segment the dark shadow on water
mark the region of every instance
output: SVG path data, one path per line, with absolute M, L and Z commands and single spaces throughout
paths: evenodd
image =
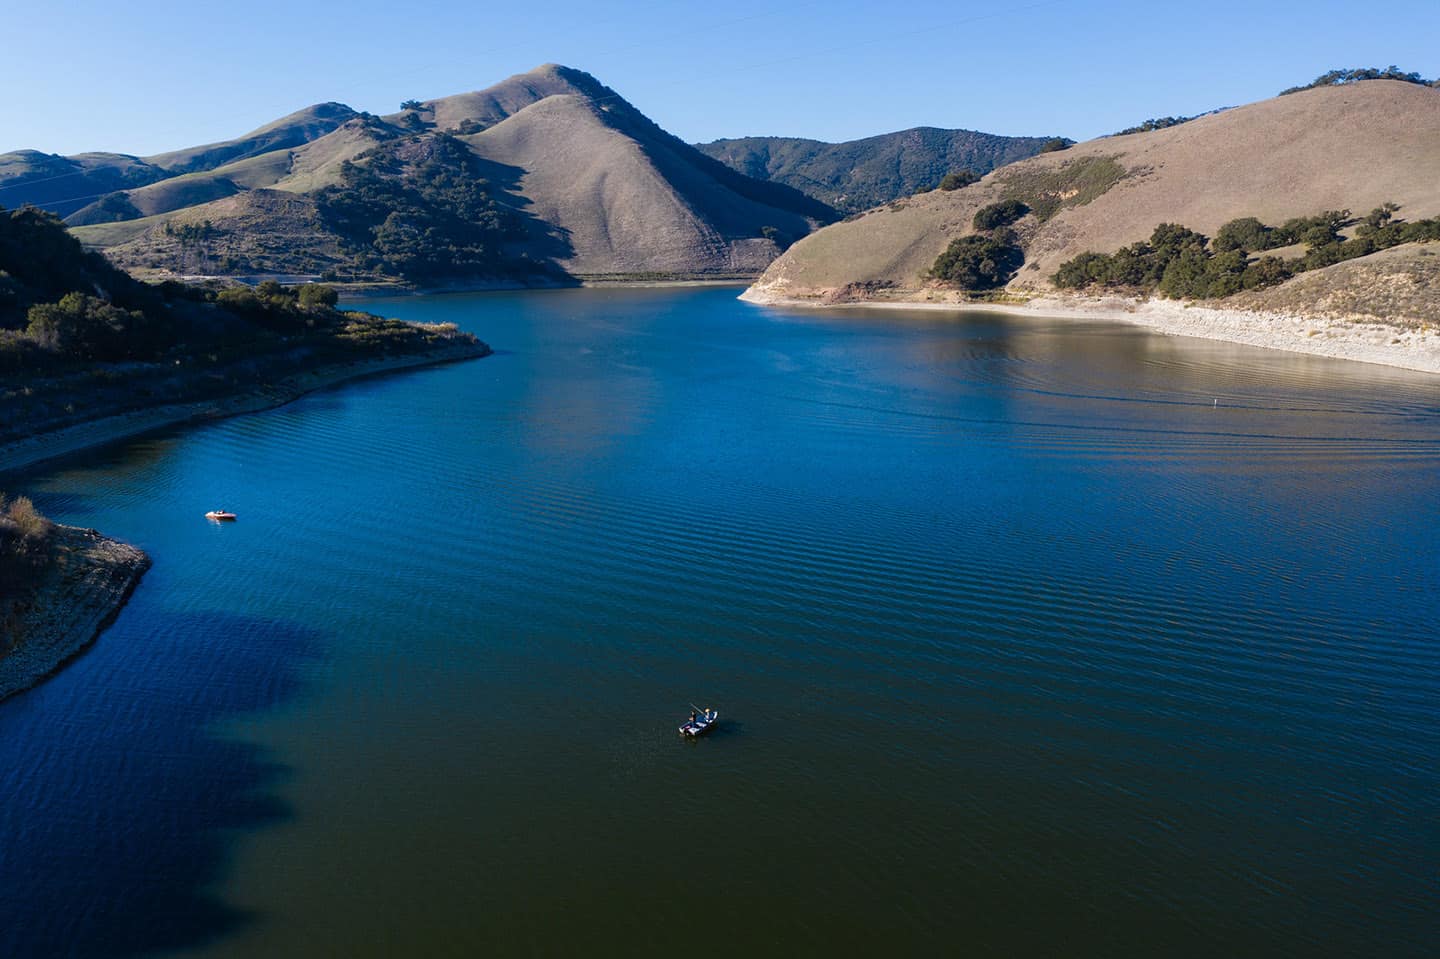
M 272 791 L 290 772 L 253 745 L 226 739 L 218 724 L 294 700 L 302 690 L 300 668 L 321 650 L 322 636 L 284 622 L 232 616 L 165 616 L 148 609 L 144 624 L 123 617 L 95 650 L 54 679 L 0 705 L 0 764 L 6 783 L 0 810 L 0 955 L 8 959 L 135 956 L 202 945 L 235 931 L 255 918 L 220 901 L 213 891 L 224 877 L 231 834 L 284 822 L 294 814 Z M 120 648 L 149 650 L 143 663 Z

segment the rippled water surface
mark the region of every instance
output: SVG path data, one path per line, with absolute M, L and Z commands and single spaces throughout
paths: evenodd
M 141 544 L 156 564 L 115 626 L 62 676 L 0 706 L 0 955 L 296 956 L 940 954 L 987 956 L 1426 955 L 1437 940 L 1440 848 L 1440 383 L 1419 374 L 1150 334 L 1128 327 L 983 315 L 788 313 L 739 304 L 729 289 L 558 292 L 417 298 L 370 303 L 390 316 L 460 323 L 498 349 L 492 358 L 350 384 L 277 409 L 134 442 L 13 480 L 54 516 Z M 706 741 L 682 743 L 674 730 L 693 702 L 719 706 L 726 723 Z M 241 514 L 223 528 L 200 518 L 218 504 Z

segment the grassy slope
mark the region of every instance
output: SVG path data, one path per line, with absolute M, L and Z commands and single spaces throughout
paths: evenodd
M 487 126 L 492 126 L 549 96 L 578 94 L 582 92 L 569 78 L 566 69 L 556 64 L 546 64 L 525 73 L 516 75 L 483 90 L 443 97 L 425 101 L 422 117 L 441 131 L 457 129 L 467 119 Z M 384 118 L 392 122 L 399 122 L 401 113 Z
M 923 127 L 835 144 L 799 138 L 763 137 L 724 139 L 696 146 L 704 153 L 747 175 L 788 185 L 821 199 L 844 212 L 857 212 L 935 186 L 946 173 L 966 168 L 982 175 L 1000 166 L 1037 154 L 1046 137 L 1008 137 L 963 130 L 951 130 Z
M 1032 215 L 1017 225 L 1027 246 L 1027 262 L 1013 286 L 1044 289 L 1059 264 L 1085 250 L 1108 251 L 1149 236 L 1158 223 L 1171 220 L 1212 235 L 1224 221 L 1254 215 L 1269 223 L 1340 207 L 1363 212 L 1389 200 L 1401 204 L 1401 216 L 1412 220 L 1440 214 L 1440 177 L 1436 176 L 1435 157 L 1440 156 L 1440 91 L 1395 81 L 1372 81 L 1349 86 L 1320 88 L 1242 107 L 1155 132 L 1089 141 L 1063 152 L 1038 156 L 991 173 L 981 184 L 950 193 L 931 192 L 817 232 L 776 261 L 757 284 L 757 293 L 811 297 L 856 282 L 890 283 L 900 288 L 918 288 L 921 275 L 954 237 L 972 232 L 971 219 L 978 207 L 1001 198 L 1020 184 L 1058 178 L 1084 160 L 1111 157 L 1127 170 L 1127 177 L 1082 205 L 1072 196 L 1058 214 L 1041 225 Z
M 355 116 L 356 112 L 346 105 L 332 102 L 313 105 L 268 124 L 235 139 L 160 154 L 146 158 L 146 162 L 176 174 L 211 170 L 228 163 L 286 148 L 299 146 L 332 131 Z
M 311 272 L 310 267 L 281 263 L 288 247 L 301 259 L 314 259 L 318 271 L 337 257 L 336 238 L 320 227 L 311 202 L 289 203 L 264 193 L 265 188 L 299 195 L 337 182 L 339 166 L 380 142 L 369 127 L 355 119 L 299 147 L 278 150 L 226 164 L 211 171 L 176 177 L 130 193 L 131 202 L 149 215 L 141 219 L 113 223 L 74 225 L 72 232 L 89 247 L 103 250 L 126 268 L 146 270 L 152 262 L 185 268 L 175 261 L 177 243 L 163 231 L 166 224 L 199 224 L 208 220 L 219 232 L 237 234 L 212 243 L 216 259 L 229 255 L 277 266 L 276 273 Z M 214 194 L 207 198 L 202 191 L 213 188 Z M 191 195 L 199 202 L 183 202 Z M 244 191 L 262 191 L 253 197 Z
M 804 216 L 741 197 L 660 143 L 641 139 L 584 95 L 553 95 L 524 109 L 490 129 L 465 139 L 483 158 L 523 172 L 518 186 L 534 216 L 557 230 L 565 246 L 556 257 L 563 267 L 578 274 L 757 272 L 778 252 L 772 242 L 754 238 L 760 226 L 769 225 L 795 236 L 810 229 Z
M 142 275 L 152 269 L 194 275 L 215 274 L 228 257 L 237 261 L 236 274 L 317 274 L 340 261 L 339 240 L 321 222 L 312 198 L 272 189 L 249 190 L 220 200 L 139 221 L 75 229 L 76 236 L 84 243 L 102 245 L 108 240 L 115 243 L 104 247 L 105 254 L 119 266 Z M 166 233 L 165 226 L 200 225 L 208 221 L 216 235 L 205 241 L 203 258 L 187 253 L 179 239 Z M 144 224 L 144 231 L 127 235 L 127 231 Z
M 1409 328 L 1440 328 L 1440 249 L 1434 244 L 1408 244 L 1299 275 L 1278 287 L 1242 293 L 1226 299 L 1224 305 L 1280 313 L 1299 313 L 1330 318 L 1378 321 Z

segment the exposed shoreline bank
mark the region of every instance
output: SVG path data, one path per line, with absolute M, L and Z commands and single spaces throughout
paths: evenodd
M 87 449 L 128 439 L 168 427 L 223 418 L 282 406 L 308 393 L 353 380 L 389 372 L 485 356 L 492 351 L 482 342 L 464 341 L 419 353 L 331 365 L 294 375 L 228 397 L 154 407 L 122 413 L 44 433 L 0 445 L 0 475 L 35 466 L 40 463 Z
M 1023 316 L 1116 321 L 1142 326 L 1162 334 L 1218 340 L 1259 347 L 1440 374 L 1440 333 L 1432 329 L 1409 329 L 1359 318 L 1309 317 L 1295 314 L 1188 305 L 1171 300 L 1048 296 L 1017 304 L 975 303 L 953 300 L 854 299 L 804 298 L 775 295 L 752 287 L 739 298 L 757 305 L 808 309 L 855 308 L 905 311 L 992 312 Z
M 58 565 L 18 617 L 19 646 L 0 658 L 0 701 L 27 690 L 60 671 L 64 666 L 91 646 L 115 619 L 152 563 L 140 549 L 108 538 L 92 529 L 56 526 Z M 16 637 L 0 636 L 7 644 Z

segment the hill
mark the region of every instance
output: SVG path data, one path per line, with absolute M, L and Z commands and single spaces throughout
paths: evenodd
M 431 285 L 501 282 L 564 283 L 587 277 L 674 276 L 755 276 L 792 241 L 838 216 L 829 206 L 785 185 L 749 178 L 664 131 L 614 91 L 580 71 L 550 63 L 481 91 L 404 104 L 400 112 L 379 118 L 333 103 L 310 107 L 230 141 L 144 158 L 128 158 L 130 181 L 116 179 L 122 166 L 114 160 L 106 181 L 66 189 L 60 210 L 81 240 L 139 275 L 299 275 Z M 9 180 L 0 165 L 0 188 L 37 203 L 42 163 L 14 159 Z M 71 170 L 77 158 L 50 158 L 49 168 Z
M 842 143 L 783 137 L 749 137 L 696 144 L 699 150 L 750 177 L 784 184 L 820 199 L 844 213 L 854 213 L 935 187 L 947 173 L 967 168 L 980 176 L 1004 165 L 1039 153 L 1049 137 L 1009 137 L 970 131 L 921 127 Z
M 174 193 L 167 189 L 141 195 L 138 203 L 134 190 L 186 174 L 207 171 L 253 157 L 284 155 L 279 151 L 303 145 L 334 130 L 357 113 L 342 104 L 330 103 L 311 106 L 235 139 L 144 158 L 124 154 L 92 153 L 63 157 L 26 149 L 0 155 L 0 205 L 16 208 L 29 203 L 81 224 L 127 219 L 191 205 L 244 189 L 221 177 L 196 183 L 191 181 Z M 151 198 L 157 195 L 176 198 L 156 202 Z
M 134 156 L 106 153 L 90 153 L 67 157 L 30 150 L 21 150 L 0 154 L 0 205 L 17 208 L 28 203 L 66 217 L 105 195 L 145 185 L 167 177 L 169 173 Z
M 1229 221 L 1252 217 L 1271 225 L 1345 209 L 1361 216 L 1385 203 L 1398 204 L 1398 216 L 1413 221 L 1440 215 L 1440 179 L 1435 176 L 1435 157 L 1440 154 L 1440 90 L 1395 80 L 1367 80 L 1338 86 L 1323 85 L 1145 133 L 1092 140 L 1061 152 L 1040 155 L 995 171 L 973 186 L 951 192 L 937 191 L 890 204 L 813 234 L 776 261 L 748 294 L 752 298 L 849 296 L 921 299 L 937 287 L 926 275 L 955 239 L 981 234 L 974 221 L 980 209 L 1011 200 L 1025 205 L 1010 228 L 1024 260 L 1007 285 L 1011 293 L 1046 292 L 1060 266 L 1083 253 L 1110 253 L 1126 245 L 1149 242 L 1159 223 L 1175 223 L 1211 237 Z M 1271 250 L 1270 255 L 1298 257 L 1303 249 Z
M 164 153 L 146 158 L 147 163 L 173 174 L 179 174 L 210 170 L 225 164 L 305 144 L 331 132 L 359 114 L 344 104 L 328 102 L 308 107 L 265 125 L 236 139 Z

